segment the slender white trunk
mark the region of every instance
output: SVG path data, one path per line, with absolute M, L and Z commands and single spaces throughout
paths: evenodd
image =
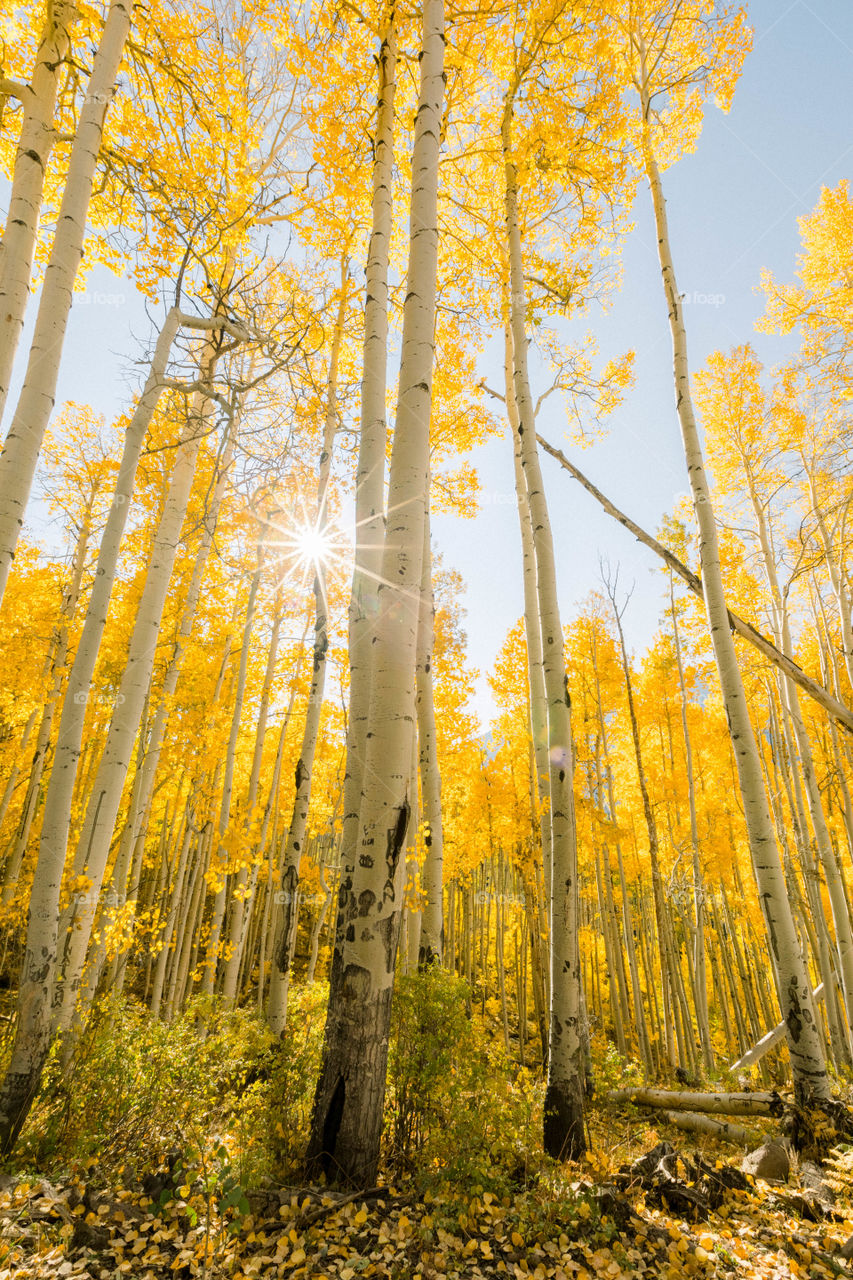
M 705 893 L 701 863 L 697 819 L 692 745 L 687 718 L 687 699 L 681 646 L 675 602 L 672 574 L 670 570 L 669 580 L 671 611 L 679 685 L 682 729 L 685 751 L 691 842 L 694 900 L 694 993 L 697 1021 L 704 1064 L 707 1071 L 712 1072 L 714 1068 L 714 1056 L 710 1028 L 707 992 L 707 976 L 705 934 Z
M 574 765 L 570 705 L 563 638 L 557 594 L 553 542 L 540 469 L 527 364 L 526 291 L 518 207 L 517 172 L 513 156 L 511 135 L 513 99 L 507 96 L 502 123 L 506 224 L 510 269 L 510 318 L 513 353 L 513 389 L 518 418 L 517 434 L 533 532 L 536 572 L 538 613 L 542 639 L 543 669 L 547 706 L 552 867 L 549 917 L 550 963 L 550 1020 L 548 1076 L 544 1114 L 544 1145 L 547 1153 L 557 1159 L 578 1158 L 586 1148 L 583 1114 L 583 1096 L 585 1075 L 580 961 L 578 946 L 579 906 L 573 776 Z
M 263 854 L 263 839 L 253 853 L 251 888 L 248 893 L 248 867 L 245 862 L 239 869 L 233 898 L 222 990 L 223 1000 L 230 1005 L 236 1000 L 241 962 L 245 943 L 249 911 L 258 874 L 259 862 Z M 243 825 L 245 835 L 250 835 L 257 798 L 272 687 L 275 671 L 283 612 L 280 600 L 275 612 L 262 687 L 255 734 L 255 743 L 246 798 Z
M 111 507 L 102 536 L 89 605 L 67 684 L 42 820 L 37 867 L 30 896 L 26 939 L 18 990 L 16 1035 L 8 1071 L 0 1089 L 0 1150 L 11 1149 L 35 1095 L 50 1042 L 50 1022 L 57 963 L 59 903 L 68 841 L 75 784 L 80 760 L 87 698 L 104 628 L 142 444 L 162 390 L 162 382 L 180 319 L 177 309 L 171 309 L 158 338 L 147 382 L 126 432 Z
M 296 767 L 294 801 L 283 856 L 280 888 L 277 893 L 276 934 L 267 1011 L 268 1024 L 275 1035 L 281 1036 L 285 1028 L 291 966 L 295 948 L 299 914 L 299 874 L 309 816 L 313 767 L 323 703 L 329 642 L 327 610 L 326 566 L 318 560 L 314 575 L 315 618 L 312 675 L 302 743 Z M 315 528 L 322 533 L 327 521 L 328 488 L 338 423 L 338 370 L 349 291 L 348 267 L 345 258 L 342 262 L 341 292 L 329 360 L 323 434 L 318 477 Z
M 513 387 L 512 334 L 508 323 L 505 328 L 505 378 L 507 414 L 513 441 L 515 486 L 522 545 L 525 632 L 527 645 L 530 721 L 536 779 L 535 799 L 537 803 L 546 901 L 550 902 L 552 865 L 551 826 L 549 811 L 549 763 L 547 725 L 547 701 L 545 689 L 541 631 L 537 600 L 536 567 L 533 533 L 522 458 L 518 416 Z
M 796 1094 L 802 1104 L 831 1098 L 820 1034 L 815 1016 L 807 974 L 796 931 L 762 777 L 761 763 L 733 641 L 723 587 L 716 523 L 690 391 L 686 333 L 672 259 L 661 179 L 645 125 L 643 144 L 645 166 L 653 201 L 660 263 L 672 337 L 676 402 L 699 531 L 702 576 L 709 626 L 736 764 L 747 831 L 769 945 L 780 979 L 783 1018 L 786 1023 Z M 649 118 L 649 102 L 642 100 L 644 120 Z
M 0 601 L 4 593 L 33 481 L 43 437 L 55 402 L 56 386 L 75 281 L 82 257 L 86 222 L 107 107 L 113 94 L 124 48 L 131 29 L 132 0 L 112 0 L 82 106 L 49 261 L 46 270 L 23 388 L 0 458 Z
M 155 781 L 169 715 L 183 662 L 186 645 L 190 638 L 200 595 L 203 576 L 211 548 L 232 457 L 237 420 L 236 414 L 230 427 L 221 459 L 218 464 L 216 482 L 210 502 L 204 513 L 202 537 L 196 555 L 172 655 L 164 677 L 156 712 L 147 739 L 141 764 L 135 774 L 131 804 L 124 826 L 110 884 L 111 895 L 116 908 L 135 897 L 138 864 L 143 851 Z M 105 958 L 104 936 L 117 912 L 105 911 L 98 958 L 91 961 L 86 974 L 86 989 L 81 994 L 81 1006 L 87 1008 L 99 979 Z M 120 962 L 122 968 L 127 955 L 125 951 Z
M 28 298 L 47 168 L 55 137 L 54 118 L 58 88 L 64 64 L 69 55 L 72 29 L 79 16 L 74 5 L 66 0 L 55 0 L 49 4 L 30 82 L 23 86 L 21 129 L 15 159 L 5 228 L 0 249 L 0 421 L 5 409 L 15 356 L 23 325 Z
M 226 914 L 229 875 L 227 868 L 229 855 L 225 845 L 231 819 L 231 805 L 237 746 L 248 672 L 248 662 L 253 630 L 255 608 L 262 570 L 259 546 L 259 561 L 251 580 L 244 621 L 229 739 L 226 751 L 222 790 L 220 800 L 218 828 L 218 845 L 215 869 L 220 882 L 214 897 L 213 913 L 200 989 L 203 994 L 212 994 L 216 981 L 221 934 Z
M 71 1026 L 121 800 L 150 683 L 166 597 L 178 549 L 203 436 L 201 414 L 199 408 L 189 416 L 177 454 L 160 520 L 156 531 L 124 669 L 105 744 L 79 836 L 77 861 L 91 886 L 72 903 L 68 915 L 68 938 L 60 1003 L 57 1010 L 57 1028 L 64 1033 Z
M 372 637 L 377 614 L 384 534 L 385 457 L 387 436 L 386 405 L 388 326 L 388 278 L 390 243 L 393 227 L 393 158 L 397 51 L 394 8 L 392 3 L 379 51 L 378 66 L 379 77 L 377 114 L 373 152 L 372 225 L 366 267 L 361 415 L 355 501 L 355 561 L 348 620 L 348 657 L 350 673 L 341 845 L 341 885 L 350 883 L 354 871 L 358 837 L 358 814 L 362 789 L 371 683 Z M 338 910 L 332 962 L 333 973 L 342 953 L 343 914 Z
M 807 804 L 813 827 L 818 855 L 826 880 L 836 937 L 836 946 L 843 997 L 849 1026 L 853 1027 L 853 936 L 846 892 L 831 843 L 815 768 L 812 747 L 803 717 L 796 687 L 792 681 L 780 674 L 781 697 L 790 718 L 799 754 Z M 770 588 L 774 635 L 777 645 L 785 652 L 792 652 L 792 640 L 786 603 L 779 584 L 770 528 L 765 510 L 761 502 L 749 458 L 744 454 L 742 458 L 765 571 Z M 819 893 L 816 899 L 822 910 Z M 848 1038 L 848 1056 L 851 1049 Z
M 14 896 L 41 793 L 41 781 L 51 738 L 55 712 L 60 702 L 65 679 L 68 644 L 68 629 L 77 608 L 91 529 L 91 509 L 95 493 L 88 502 L 75 550 L 70 582 L 62 603 L 59 625 L 55 637 L 50 689 L 43 711 L 20 821 L 8 863 L 2 897 L 2 906 L 8 906 Z

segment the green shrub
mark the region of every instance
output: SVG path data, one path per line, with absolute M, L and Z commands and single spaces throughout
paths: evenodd
M 435 966 L 423 972 L 399 978 L 395 990 L 389 1061 L 386 1127 L 389 1165 L 397 1172 L 413 1172 L 424 1187 L 478 1187 L 500 1195 L 523 1183 L 530 1173 L 528 1151 L 538 1146 L 533 1130 L 541 1113 L 541 1086 L 505 1054 L 467 1014 L 469 991 L 464 981 Z
M 289 993 L 287 1026 L 281 1043 L 265 1056 L 266 1072 L 244 1094 L 234 1115 L 231 1133 L 236 1162 L 244 1171 L 243 1176 L 249 1186 L 267 1179 L 286 1183 L 299 1174 L 308 1140 L 308 1130 L 316 1083 L 319 1072 L 329 984 L 317 982 L 306 986 L 292 986 Z
M 48 1062 L 44 1087 L 25 1130 L 17 1158 L 27 1163 L 71 1163 L 95 1156 L 105 1172 L 122 1168 L 129 1179 L 155 1166 L 171 1152 L 199 1146 L 203 1135 L 221 1127 L 239 1106 L 248 1079 L 274 1044 L 270 1033 L 256 1014 L 244 1010 L 224 1011 L 210 1001 L 192 1003 L 181 1017 L 169 1025 L 151 1018 L 147 1010 L 131 999 L 107 1001 L 97 1010 L 66 1071 L 62 1069 L 55 1052 Z

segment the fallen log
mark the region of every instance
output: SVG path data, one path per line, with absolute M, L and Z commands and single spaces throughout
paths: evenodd
M 726 1121 L 718 1120 L 706 1115 L 689 1111 L 663 1111 L 662 1116 L 667 1122 L 684 1131 L 710 1136 L 740 1145 L 748 1145 L 754 1141 L 754 1134 L 749 1132 L 744 1126 Z
M 729 624 L 731 629 L 751 644 L 821 706 L 849 733 L 853 733 L 853 712 L 832 695 L 825 687 L 804 672 L 793 660 L 753 626 L 728 609 Z M 700 599 L 704 600 L 704 590 L 701 578 L 681 562 L 678 558 L 619 509 L 576 467 L 561 452 L 537 434 L 537 442 L 596 499 L 606 512 L 620 523 L 667 564 Z
M 646 1107 L 728 1115 L 781 1115 L 785 1106 L 781 1098 L 776 1092 L 740 1092 L 718 1093 L 691 1092 L 641 1088 L 608 1091 L 607 1097 L 609 1101 L 620 1103 L 627 1102 Z
M 753 1066 L 785 1037 L 787 1024 L 783 1021 L 766 1034 L 739 1059 L 728 1068 L 731 1073 L 735 1073 Z M 812 993 L 813 1002 L 821 1001 L 825 996 L 825 988 L 822 982 Z

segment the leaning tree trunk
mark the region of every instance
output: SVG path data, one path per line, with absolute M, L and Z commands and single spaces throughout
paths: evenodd
M 38 859 L 30 897 L 25 946 L 18 989 L 15 1041 L 7 1073 L 0 1088 L 0 1152 L 12 1148 L 34 1097 L 50 1043 L 51 1012 L 57 963 L 59 905 L 75 786 L 80 760 L 87 699 L 104 628 L 143 440 L 160 397 L 169 355 L 180 321 L 180 313 L 172 307 L 158 338 L 148 379 L 126 433 L 112 501 L 102 537 L 88 609 L 66 689 L 42 819 Z
M 41 295 L 23 388 L 0 458 L 0 601 L 3 597 L 31 489 L 44 434 L 54 404 L 56 387 L 75 281 L 82 257 L 87 217 L 107 107 L 113 94 L 125 44 L 130 32 L 132 11 L 131 0 L 111 0 L 109 13 L 95 59 L 69 161 L 68 173 Z
M 66 912 L 68 932 L 62 987 L 56 1013 L 56 1027 L 65 1034 L 72 1022 L 118 813 L 153 669 L 165 601 L 177 553 L 204 432 L 204 408 L 208 399 L 199 392 L 180 441 L 162 512 L 155 535 L 115 707 L 78 840 L 77 863 L 91 885 Z M 207 350 L 203 377 L 209 377 L 217 355 Z
M 5 228 L 0 249 L 0 420 L 5 409 L 15 356 L 23 325 L 29 295 L 33 261 L 49 159 L 56 136 L 54 117 L 60 77 L 70 50 L 70 31 L 80 16 L 70 0 L 55 0 L 49 4 L 30 82 L 22 86 L 22 114 L 21 129 L 15 158 Z
M 374 632 L 370 708 L 359 820 L 359 856 L 351 874 L 345 873 L 339 896 L 344 929 L 339 958 L 333 969 L 321 1072 L 315 1097 L 307 1157 L 309 1169 L 359 1185 L 373 1185 L 379 1158 L 393 982 L 402 906 L 405 841 L 410 814 L 410 768 L 415 710 L 415 670 L 425 513 L 429 468 L 429 435 L 436 307 L 438 166 L 444 86 L 444 0 L 424 0 L 420 92 L 413 142 L 410 241 L 395 432 L 389 475 L 388 518 Z
M 853 735 L 853 712 L 839 700 L 838 690 L 834 695 L 823 685 L 809 676 L 785 653 L 780 650 L 754 627 L 729 609 L 728 622 L 731 628 L 788 677 L 849 733 Z M 621 511 L 559 450 L 538 435 L 538 442 L 602 507 L 608 514 L 663 560 L 666 565 L 683 580 L 694 594 L 704 602 L 704 590 L 701 578 L 680 561 L 666 548 Z
M 97 493 L 94 488 L 88 500 L 74 552 L 70 582 L 60 609 L 59 624 L 54 634 L 52 646 L 53 656 L 48 675 L 50 686 L 44 706 L 20 819 L 7 865 L 2 895 L 2 906 L 8 906 L 14 898 L 30 835 L 42 793 L 42 777 L 49 750 L 56 708 L 60 705 L 65 678 L 70 624 L 77 608 L 91 531 L 92 507 Z
M 570 707 L 562 630 L 557 595 L 553 544 L 537 449 L 527 364 L 526 295 L 518 205 L 517 172 L 512 152 L 511 134 L 513 99 L 508 95 L 501 124 L 505 182 L 505 208 L 510 267 L 510 318 L 513 352 L 513 387 L 518 419 L 518 438 L 533 534 L 548 721 L 549 777 L 552 867 L 549 920 L 550 930 L 550 1025 L 548 1076 L 544 1112 L 544 1143 L 546 1152 L 557 1159 L 578 1158 L 585 1150 L 583 1099 L 585 1073 L 581 979 L 578 943 L 578 897 L 576 831 L 573 789 L 573 754 Z
M 648 131 L 649 101 L 644 91 L 642 104 L 644 121 L 643 156 L 653 202 L 662 279 L 668 307 L 673 349 L 676 402 L 699 531 L 702 577 L 710 632 L 736 764 L 745 821 L 769 945 L 779 974 L 783 1016 L 788 1029 L 788 1041 L 797 1098 L 802 1103 L 827 1101 L 831 1097 L 822 1044 L 811 998 L 811 992 L 791 910 L 762 777 L 761 763 L 731 631 L 723 586 L 716 523 L 690 391 L 686 333 L 671 252 L 663 190 Z
M 811 817 L 819 861 L 824 871 L 835 930 L 839 972 L 848 1025 L 853 1028 L 853 931 L 845 886 L 832 847 L 814 762 L 812 747 L 803 717 L 796 687 L 792 681 L 780 674 L 780 692 L 783 705 L 789 716 L 798 752 L 808 808 Z M 777 644 L 783 651 L 791 652 L 792 644 L 787 605 L 779 583 L 769 522 L 758 493 L 756 481 L 748 458 L 744 455 L 742 460 L 747 480 L 747 486 L 758 533 L 761 555 L 770 589 L 774 636 Z M 846 1054 L 849 1062 L 852 1047 L 847 1036 Z M 819 909 L 823 910 L 817 894 Z

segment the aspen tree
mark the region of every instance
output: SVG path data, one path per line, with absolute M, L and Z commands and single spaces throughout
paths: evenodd
M 366 268 L 360 426 L 355 499 L 355 559 L 348 622 L 348 657 L 350 669 L 350 696 L 347 730 L 341 846 L 341 886 L 353 877 L 358 839 L 358 814 L 362 792 L 371 683 L 372 636 L 377 614 L 385 526 L 384 513 L 385 459 L 387 433 L 386 406 L 388 343 L 388 280 L 390 245 L 393 228 L 393 176 L 397 46 L 395 6 L 392 2 L 385 16 L 378 57 L 378 94 L 373 153 L 371 227 Z M 333 969 L 340 957 L 344 923 L 339 889 Z
M 312 561 L 315 615 L 313 646 L 313 667 L 302 743 L 296 767 L 294 800 L 281 869 L 280 911 L 276 913 L 276 937 L 268 1003 L 268 1020 L 273 1033 L 280 1036 L 285 1029 L 290 971 L 295 947 L 299 908 L 299 870 L 308 822 L 313 768 L 322 711 L 329 641 L 326 566 L 322 558 L 326 552 L 330 476 L 338 424 L 338 396 L 339 364 L 349 294 L 349 269 L 345 254 L 341 261 L 340 295 L 330 350 L 315 515 L 312 531 L 321 551 Z
M 145 387 L 127 429 L 110 509 L 101 540 L 92 590 L 83 627 L 68 680 L 44 805 L 37 866 L 29 903 L 27 935 L 18 988 L 18 1017 L 15 1042 L 7 1074 L 0 1088 L 0 1150 L 11 1150 L 32 1102 L 51 1040 L 50 1018 L 57 961 L 59 904 L 67 847 L 75 782 L 79 771 L 86 705 L 104 628 L 142 445 L 163 390 L 169 356 L 182 317 L 178 309 L 171 307 L 158 338 Z
M 532 525 L 537 587 L 537 610 L 541 626 L 544 682 L 547 701 L 552 872 L 549 911 L 550 960 L 550 1015 L 548 1075 L 544 1117 L 544 1142 L 546 1153 L 556 1158 L 577 1158 L 586 1148 L 583 1120 L 583 1082 L 584 1076 L 580 963 L 578 948 L 578 896 L 576 831 L 573 789 L 573 757 L 569 695 L 556 584 L 553 544 L 537 451 L 534 416 L 527 366 L 526 293 L 518 202 L 517 171 L 512 148 L 513 95 L 507 95 L 501 127 L 504 170 L 506 224 L 510 271 L 510 328 L 513 352 L 513 392 L 518 418 L 517 438 Z
M 416 678 L 417 738 L 423 811 L 425 855 L 421 880 L 424 900 L 420 916 L 420 929 L 417 950 L 419 968 L 443 961 L 444 943 L 443 899 L 443 824 L 441 804 L 441 783 L 438 758 L 433 678 L 433 661 L 435 605 L 432 584 L 432 564 L 428 501 L 425 515 Z M 418 823 L 413 819 L 412 841 L 416 840 Z
M 704 888 L 698 830 L 692 745 L 688 722 L 684 667 L 671 569 L 669 575 L 670 604 L 681 704 L 681 719 L 686 761 L 694 901 L 694 992 L 697 1023 L 705 1068 L 710 1073 L 714 1068 L 714 1055 L 709 1020 L 706 961 Z
M 358 860 L 351 873 L 345 865 L 338 899 L 343 926 L 332 975 L 321 1072 L 315 1097 L 307 1159 L 309 1167 L 358 1185 L 371 1185 L 375 1178 L 382 1122 L 392 989 L 402 907 L 405 838 L 411 812 L 409 770 L 415 714 L 415 672 L 425 512 L 429 467 L 429 434 L 433 361 L 438 237 L 437 226 L 438 163 L 444 84 L 444 13 L 442 0 L 427 0 L 424 6 L 419 99 L 413 143 L 409 257 L 395 429 L 389 476 L 388 515 L 374 628 L 369 720 L 358 829 Z
M 57 380 L 75 281 L 82 256 L 86 224 L 106 112 L 112 96 L 132 18 L 132 0 L 112 0 L 94 63 L 72 148 L 64 192 L 42 290 L 24 382 L 0 459 L 0 596 L 2 600 L 24 516 L 45 431 L 54 404 Z
M 4 413 L 15 355 L 23 326 L 28 298 L 46 174 L 56 134 L 54 115 L 61 78 L 71 50 L 71 40 L 79 15 L 72 0 L 49 0 L 32 74 L 28 82 L 20 86 L 22 114 L 20 134 L 15 157 L 5 230 L 0 245 L 0 420 Z
M 245 607 L 235 683 L 229 735 L 223 765 L 223 776 L 219 804 L 216 859 L 217 871 L 220 882 L 214 894 L 212 918 L 200 988 L 202 994 L 211 995 L 215 988 L 218 968 L 221 933 L 225 919 L 229 878 L 226 866 L 228 858 L 226 842 L 231 820 L 231 808 L 238 739 L 247 683 L 249 656 L 255 624 L 255 609 L 263 570 L 262 543 L 259 539 L 257 550 L 257 563 L 251 578 Z
M 797 1097 L 803 1103 L 829 1101 L 831 1094 L 806 971 L 794 924 L 762 776 L 761 763 L 729 623 L 720 565 L 719 543 L 710 489 L 691 395 L 683 305 L 675 277 L 661 177 L 655 153 L 653 100 L 657 93 L 665 93 L 669 85 L 652 77 L 675 73 L 663 59 L 667 40 L 674 41 L 685 24 L 688 40 L 704 33 L 703 16 L 691 5 L 683 10 L 675 3 L 669 25 L 658 29 L 644 22 L 644 11 L 629 17 L 627 28 L 635 87 L 639 96 L 642 164 L 651 190 L 661 271 L 672 341 L 676 403 L 699 531 L 702 578 L 711 637 L 734 752 L 750 847 L 768 938 L 780 979 L 780 992 Z M 664 49 L 647 47 L 651 31 L 663 31 Z M 681 78 L 690 71 L 681 66 Z

